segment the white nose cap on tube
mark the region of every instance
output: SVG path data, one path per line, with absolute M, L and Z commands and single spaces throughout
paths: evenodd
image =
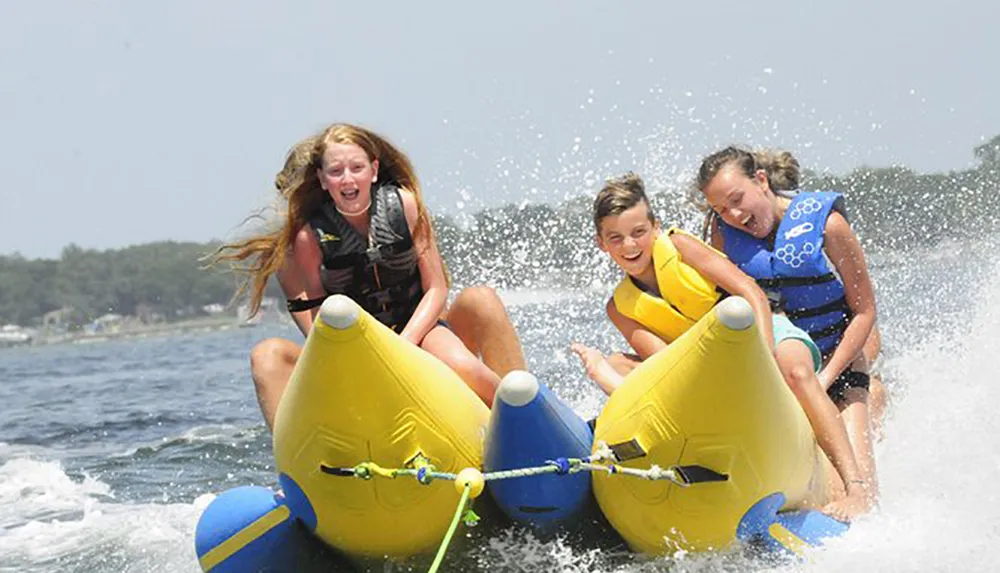
M 346 329 L 354 325 L 357 321 L 359 317 L 360 309 L 359 305 L 346 296 L 337 294 L 329 297 L 322 304 L 319 314 L 324 323 L 335 329 L 342 330 Z
M 507 374 L 501 382 L 496 395 L 498 399 L 511 406 L 520 407 L 529 404 L 535 397 L 539 390 L 539 384 L 535 376 L 526 371 L 518 370 L 514 370 Z
M 744 298 L 736 296 L 730 296 L 718 304 L 715 309 L 716 314 L 720 322 L 731 330 L 744 330 L 750 327 L 754 322 L 754 317 L 752 309 L 750 305 Z

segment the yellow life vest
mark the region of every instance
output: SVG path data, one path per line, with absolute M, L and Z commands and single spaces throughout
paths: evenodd
M 645 292 L 638 287 L 630 276 L 626 275 L 616 288 L 613 295 L 615 307 L 623 315 L 638 322 L 668 343 L 673 341 L 686 331 L 716 304 L 720 296 L 715 286 L 683 261 L 669 237 L 673 233 L 681 233 L 696 239 L 693 235 L 675 227 L 672 227 L 655 239 L 653 250 L 653 262 L 658 289 L 662 298 Z

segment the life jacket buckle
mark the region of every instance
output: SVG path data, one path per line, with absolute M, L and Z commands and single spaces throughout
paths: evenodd
M 368 295 L 371 300 L 373 300 L 376 305 L 385 305 L 389 304 L 392 300 L 392 294 L 389 289 L 385 289 L 381 290 L 372 292 Z
M 783 297 L 780 291 L 767 289 L 768 290 L 764 290 L 766 296 L 769 302 L 769 305 L 772 312 L 779 311 L 783 309 Z

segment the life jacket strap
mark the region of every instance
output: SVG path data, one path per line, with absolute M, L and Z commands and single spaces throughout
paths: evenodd
M 838 311 L 849 312 L 849 307 L 845 297 L 842 297 L 829 303 L 813 308 L 805 308 L 789 310 L 785 311 L 786 316 L 791 320 L 814 317 Z
M 836 281 L 838 276 L 831 272 L 822 275 L 809 277 L 784 277 L 756 279 L 757 284 L 763 289 L 775 289 L 791 287 L 811 286 Z
M 845 316 L 845 317 L 833 324 L 824 328 L 815 330 L 811 330 L 807 332 L 814 341 L 831 335 L 840 333 L 846 328 L 850 321 L 849 317 Z
M 364 293 L 370 305 L 387 305 L 400 302 L 404 300 L 408 302 L 418 302 L 423 293 L 422 293 L 420 277 L 416 276 L 411 280 L 406 283 L 400 284 L 374 291 Z
M 326 300 L 327 296 L 311 299 L 287 299 L 286 304 L 288 311 L 294 313 L 309 310 L 321 306 L 324 301 Z
M 371 291 L 363 294 L 369 311 L 375 318 L 395 331 L 400 332 L 423 296 L 422 284 L 419 276 L 415 276 L 411 281 L 375 291 Z M 378 308 L 387 309 L 379 312 Z

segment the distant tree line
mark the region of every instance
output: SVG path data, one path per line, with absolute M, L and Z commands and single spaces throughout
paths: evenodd
M 851 221 L 867 247 L 901 249 L 935 244 L 946 238 L 963 239 L 995 233 L 1000 229 L 1000 134 L 988 142 L 975 148 L 974 153 L 980 164 L 975 168 L 945 173 L 920 174 L 903 167 L 881 168 L 862 167 L 845 176 L 819 176 L 807 173 L 804 188 L 843 190 L 849 203 L 848 210 Z
M 199 259 L 216 248 L 217 243 L 158 242 L 102 252 L 69 245 L 56 260 L 0 256 L 0 322 L 35 326 L 51 311 L 65 309 L 70 326 L 80 326 L 105 313 L 159 317 L 167 322 L 204 313 L 203 306 L 230 302 L 239 278 L 221 268 L 204 270 Z M 435 226 L 442 253 L 454 282 L 460 286 L 483 282 L 506 288 L 573 288 L 609 280 L 614 274 L 609 261 L 595 247 L 590 197 L 579 197 L 556 205 L 542 204 L 509 205 L 478 211 L 462 224 L 448 216 L 435 217 Z M 1000 233 L 1000 134 L 974 150 L 978 167 L 946 173 L 919 174 L 905 168 L 858 168 L 848 175 L 836 176 L 805 172 L 804 188 L 838 190 L 845 193 L 852 222 L 866 248 L 874 251 L 929 246 L 947 238 L 961 239 Z M 701 215 L 687 199 L 687 189 L 651 190 L 654 210 L 666 225 L 676 224 L 697 232 Z M 273 284 L 269 294 L 281 296 Z
M 234 291 L 234 277 L 229 273 L 202 270 L 198 259 L 216 245 L 209 243 L 158 242 L 119 249 L 100 251 L 82 248 L 72 244 L 64 248 L 58 260 L 30 260 L 16 255 L 0 257 L 0 321 L 29 325 L 39 323 L 45 313 L 67 308 L 67 315 L 62 319 L 73 326 L 80 326 L 105 313 L 152 317 L 169 321 L 204 313 L 203 306 L 213 303 L 227 303 Z
M 862 167 L 842 176 L 826 175 L 806 170 L 803 175 L 804 190 L 835 190 L 845 193 L 849 218 L 866 250 L 874 252 L 890 249 L 899 251 L 930 246 L 948 238 L 958 240 L 1000 233 L 1000 134 L 974 150 L 980 165 L 972 169 L 942 173 L 920 174 L 902 167 L 878 168 Z M 461 229 L 452 218 L 436 218 L 436 227 L 442 250 L 457 282 L 463 285 L 480 282 L 512 287 L 585 286 L 595 281 L 609 281 L 616 273 L 609 260 L 595 247 L 591 212 L 593 196 L 575 198 L 557 205 L 542 204 L 512 205 L 478 211 L 467 226 Z M 697 192 L 692 189 L 648 189 L 654 211 L 665 226 L 676 225 L 699 234 L 704 216 L 689 198 Z

